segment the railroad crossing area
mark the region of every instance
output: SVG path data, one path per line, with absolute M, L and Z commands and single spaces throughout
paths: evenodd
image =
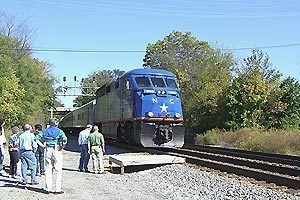
M 80 154 L 75 137 L 71 137 L 68 145 L 64 151 L 63 180 L 62 187 L 65 193 L 63 194 L 46 194 L 42 192 L 45 185 L 45 176 L 38 177 L 39 185 L 20 185 L 17 179 L 6 177 L 0 177 L 0 199 L 61 199 L 65 200 L 90 199 L 123 199 L 127 200 L 136 199 L 183 199 L 300 199 L 299 192 L 286 189 L 273 188 L 267 185 L 254 183 L 251 179 L 243 178 L 230 175 L 215 171 L 208 171 L 196 165 L 184 163 L 182 159 L 176 157 L 162 156 L 155 156 L 148 153 L 129 150 L 118 147 L 107 145 L 106 150 L 106 162 L 107 170 L 105 174 L 97 174 L 81 172 L 78 171 L 78 166 Z M 6 153 L 4 163 L 8 167 L 9 157 Z M 109 161 L 112 163 L 113 169 L 112 173 L 108 166 Z M 167 162 L 183 163 L 181 164 L 175 164 L 161 163 L 162 161 Z M 123 165 L 125 167 L 124 174 L 120 174 Z M 89 170 L 92 170 L 92 164 L 90 160 Z M 147 163 L 151 159 L 152 163 Z

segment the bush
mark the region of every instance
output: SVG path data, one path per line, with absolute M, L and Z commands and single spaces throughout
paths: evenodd
M 203 136 L 199 135 L 195 138 L 196 144 L 201 144 L 226 146 L 235 147 L 246 150 L 255 151 L 274 153 L 287 154 L 296 155 L 300 155 L 300 131 L 296 131 L 274 130 L 269 130 L 267 131 L 259 129 L 242 129 L 235 131 L 229 131 L 227 132 L 216 129 L 206 132 Z

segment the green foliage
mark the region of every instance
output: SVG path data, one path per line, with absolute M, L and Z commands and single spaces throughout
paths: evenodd
M 280 75 L 277 71 L 272 69 L 269 61 L 269 57 L 261 51 L 255 50 L 252 53 L 252 55 L 245 59 L 243 64 L 236 76 L 233 80 L 228 98 L 229 100 L 227 104 L 229 112 L 230 120 L 226 123 L 230 129 L 235 129 L 247 127 L 253 128 L 258 127 L 265 127 L 268 122 L 269 124 L 266 114 L 270 107 L 269 105 L 275 105 L 274 102 L 277 102 L 277 96 L 274 96 L 274 94 L 278 94 L 279 89 L 279 81 Z M 284 106 L 278 102 L 277 106 Z
M 144 67 L 149 68 L 164 69 L 173 72 L 177 77 L 181 90 L 181 96 L 184 113 L 186 118 L 192 117 L 194 120 L 192 122 L 193 127 L 199 131 L 203 131 L 216 127 L 222 127 L 226 117 L 225 110 L 225 94 L 230 84 L 231 77 L 231 73 L 234 63 L 231 52 L 226 52 L 216 48 L 212 48 L 208 42 L 198 40 L 189 33 L 184 33 L 176 31 L 153 44 L 148 44 L 147 50 L 144 61 Z
M 24 117 L 22 112 L 21 104 L 24 98 L 24 90 L 19 87 L 19 81 L 17 77 L 15 75 L 15 71 L 9 65 L 9 59 L 5 60 L 0 58 L 0 67 L 3 71 L 2 72 L 4 73 L 0 73 L 0 112 L 3 116 L 5 120 L 8 125 L 16 123 L 20 118 Z
M 265 127 L 268 128 L 286 129 L 287 130 L 296 129 L 300 128 L 300 83 L 293 78 L 289 77 L 282 81 L 279 87 L 271 93 L 267 103 L 264 108 L 265 116 Z
M 117 69 L 113 69 L 115 70 L 104 70 L 98 71 L 91 73 L 88 77 L 83 79 L 83 82 L 81 82 L 81 86 L 82 90 L 81 89 L 82 94 L 93 94 L 97 91 L 94 91 L 94 88 L 100 87 L 113 79 L 115 79 L 124 74 L 124 71 Z M 94 98 L 95 97 L 83 96 L 78 96 L 74 101 L 74 103 L 79 107 L 93 100 Z
M 54 99 L 54 94 L 53 85 L 54 79 L 48 70 L 49 68 L 49 64 L 44 62 L 39 61 L 36 59 L 31 58 L 29 49 L 27 53 L 21 52 L 15 49 L 21 48 L 17 39 L 0 35 L 0 48 L 4 50 L 0 52 L 0 66 L 1 70 L 0 81 L 1 85 L 0 86 L 0 112 L 3 113 L 7 127 L 17 123 L 34 123 L 35 116 L 38 112 L 41 118 L 46 116 L 48 108 L 51 107 Z

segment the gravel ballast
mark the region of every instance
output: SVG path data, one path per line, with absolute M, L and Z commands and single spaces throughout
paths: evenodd
M 79 152 L 65 151 L 64 154 L 63 186 L 64 194 L 44 194 L 43 189 L 45 185 L 45 176 L 38 177 L 39 185 L 35 186 L 21 186 L 16 179 L 8 178 L 0 176 L 0 199 L 6 200 L 13 199 L 32 199 L 60 199 L 64 200 L 91 199 L 124 199 L 122 200 L 141 199 L 153 200 L 162 199 L 251 199 L 300 199 L 299 192 L 292 194 L 281 190 L 269 188 L 233 178 L 221 176 L 217 173 L 204 171 L 199 168 L 188 165 L 168 165 L 122 175 L 110 173 L 102 174 L 83 173 L 77 171 L 79 156 Z M 5 156 L 5 164 L 8 165 L 9 159 L 8 155 Z M 91 168 L 91 160 L 90 162 L 90 170 Z

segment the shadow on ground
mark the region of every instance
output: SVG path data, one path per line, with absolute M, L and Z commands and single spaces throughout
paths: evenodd
M 80 148 L 78 144 L 78 136 L 69 134 L 68 136 L 67 134 L 68 140 L 68 142 L 65 148 L 66 151 L 75 152 L 80 152 Z M 106 145 L 105 150 L 105 155 L 110 155 L 124 153 L 130 153 L 131 151 L 124 149 L 108 145 Z
M 0 181 L 5 182 L 5 184 L 1 186 L 0 187 L 1 188 L 9 187 L 11 188 L 13 187 L 19 189 L 28 190 L 40 193 L 46 193 L 44 189 L 35 187 L 28 185 L 20 185 L 20 181 L 7 179 L 1 178 Z
M 130 173 L 139 172 L 141 171 L 153 169 L 159 167 L 166 165 L 169 165 L 167 164 L 162 164 L 158 165 L 146 165 L 130 166 L 125 166 L 124 169 L 124 173 Z M 111 172 L 112 173 L 116 174 L 120 174 L 121 170 L 121 168 L 116 166 L 115 168 L 114 166 Z

